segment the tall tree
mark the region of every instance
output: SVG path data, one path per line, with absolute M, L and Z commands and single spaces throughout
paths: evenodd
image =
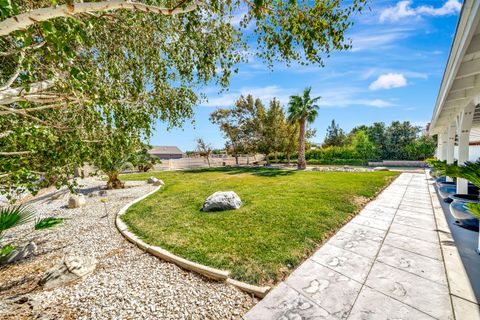
M 327 131 L 326 136 L 322 145 L 323 147 L 334 146 L 341 146 L 345 145 L 346 141 L 346 136 L 344 132 L 340 127 L 335 121 L 334 119 L 333 119 L 329 127 L 327 127 Z
M 420 127 L 412 126 L 410 122 L 407 121 L 403 122 L 397 121 L 393 121 L 390 126 L 386 130 L 386 138 L 384 159 L 404 159 L 408 156 L 404 154 L 405 147 L 414 142 L 417 138 L 420 131 Z
M 22 186 L 34 191 L 40 178 L 47 182 L 53 177 L 66 183 L 75 166 L 94 160 L 103 128 L 119 128 L 148 140 L 157 120 L 167 121 L 171 125 L 179 125 L 187 118 L 192 116 L 192 108 L 203 97 L 196 94 L 201 86 L 213 82 L 225 88 L 236 64 L 244 60 L 243 52 L 248 48 L 248 37 L 252 35 L 259 41 L 253 51 L 270 66 L 276 61 L 324 64 L 322 57 L 335 50 L 344 50 L 352 47 L 344 35 L 351 24 L 349 16 L 361 10 L 367 0 L 353 0 L 346 4 L 336 1 L 307 1 L 139 0 L 85 1 L 67 0 L 1 0 L 0 5 L 0 113 L 0 184 L 3 191 Z M 236 27 L 231 23 L 232 16 L 239 11 L 244 12 L 240 26 Z
M 218 125 L 228 140 L 227 145 L 227 149 L 231 151 L 236 160 L 238 166 L 238 156 L 242 153 L 248 153 L 256 150 L 256 145 L 258 137 L 258 132 L 260 125 L 260 119 L 264 118 L 265 109 L 262 103 L 259 99 L 255 99 L 250 94 L 246 97 L 241 96 L 235 103 L 235 107 L 228 109 L 223 108 L 218 109 L 211 113 L 210 117 L 210 121 L 214 124 Z
M 371 160 L 375 157 L 376 153 L 376 147 L 374 143 L 370 141 L 368 136 L 366 132 L 364 130 L 360 130 L 355 133 L 352 140 L 352 146 L 354 149 L 357 155 L 360 159 Z
M 267 160 L 267 164 L 270 164 L 269 154 L 274 153 L 281 152 L 285 144 L 285 140 L 287 139 L 287 125 L 285 115 L 283 109 L 278 100 L 274 98 L 274 99 L 270 101 L 269 107 L 263 116 L 259 115 L 260 124 L 257 135 L 258 139 L 256 148 L 258 152 L 265 154 Z
M 288 113 L 289 113 L 288 117 L 291 123 L 298 123 L 299 127 L 299 135 L 298 158 L 298 164 L 297 166 L 299 170 L 303 170 L 306 168 L 305 151 L 305 139 L 306 127 L 307 123 L 313 123 L 318 114 L 319 107 L 316 103 L 321 97 L 310 98 L 311 87 L 309 87 L 304 89 L 303 95 L 295 95 L 290 97 Z

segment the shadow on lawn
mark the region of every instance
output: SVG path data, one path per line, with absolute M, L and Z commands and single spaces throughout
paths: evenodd
M 221 172 L 232 175 L 239 174 L 250 174 L 258 176 L 270 177 L 285 176 L 291 175 L 297 172 L 294 170 L 288 170 L 275 168 L 255 167 L 221 167 L 219 168 L 208 168 L 188 170 L 184 172 L 193 173 L 197 173 L 217 172 Z

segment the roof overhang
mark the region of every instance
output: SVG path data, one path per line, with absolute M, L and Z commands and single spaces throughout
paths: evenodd
M 429 134 L 436 134 L 444 132 L 455 118 L 472 100 L 480 94 L 480 30 L 479 26 L 480 16 L 480 1 L 476 0 L 465 0 L 460 15 L 445 71 L 443 77 L 429 129 Z

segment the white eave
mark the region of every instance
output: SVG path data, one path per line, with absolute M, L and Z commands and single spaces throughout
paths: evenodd
M 465 0 L 460 15 L 455 35 L 437 99 L 431 122 L 429 129 L 429 133 L 433 135 L 444 132 L 452 121 L 455 121 L 456 116 L 472 99 L 480 94 L 480 27 L 479 23 L 480 19 L 480 0 Z

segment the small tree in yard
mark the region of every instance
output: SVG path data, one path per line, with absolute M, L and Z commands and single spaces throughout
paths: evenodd
M 270 103 L 269 108 L 265 111 L 258 114 L 260 124 L 257 129 L 258 131 L 257 135 L 258 139 L 256 145 L 256 150 L 261 153 L 265 154 L 268 166 L 270 164 L 270 160 L 269 156 L 272 152 L 276 154 L 276 153 L 281 151 L 285 144 L 285 140 L 287 139 L 287 126 L 284 112 L 278 100 L 274 98 Z
M 152 155 L 148 153 L 148 149 L 145 147 L 140 151 L 139 151 L 131 156 L 129 160 L 133 166 L 137 168 L 139 172 L 147 172 L 152 169 L 153 169 L 155 164 L 160 163 L 161 163 L 161 160 L 156 156 Z
M 205 157 L 207 161 L 208 165 L 208 167 L 211 167 L 210 161 L 210 157 L 212 153 L 212 146 L 206 143 L 202 138 L 199 138 L 195 141 L 197 141 L 197 150 L 200 156 Z
M 290 97 L 289 107 L 288 111 L 289 115 L 288 117 L 291 123 L 294 124 L 298 123 L 299 127 L 299 134 L 298 141 L 299 139 L 298 154 L 298 162 L 297 166 L 299 170 L 303 170 L 306 168 L 305 151 L 306 133 L 306 129 L 307 123 L 313 123 L 318 114 L 319 105 L 314 104 L 321 98 L 319 97 L 311 98 L 310 96 L 311 88 L 306 88 L 301 96 L 299 95 Z
M 124 135 L 123 129 L 109 133 L 106 133 L 103 139 L 98 144 L 97 154 L 94 159 L 93 165 L 102 171 L 108 178 L 106 187 L 109 189 L 115 189 L 124 188 L 124 183 L 119 178 L 120 173 L 125 170 L 130 169 L 134 167 L 131 161 L 133 155 L 139 151 L 143 145 L 142 144 L 137 136 L 132 136 Z

